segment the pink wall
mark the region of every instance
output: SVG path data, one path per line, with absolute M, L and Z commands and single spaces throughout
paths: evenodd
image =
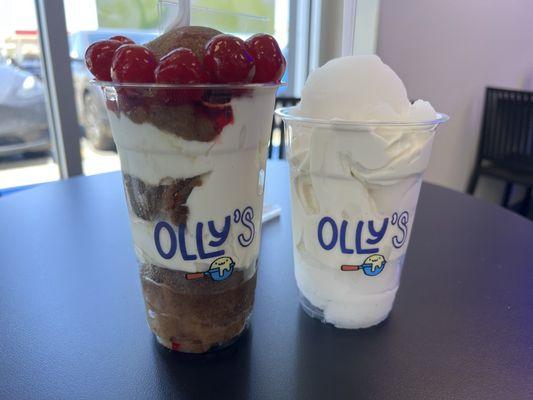
M 437 110 L 449 114 L 453 119 L 441 129 L 435 142 L 432 158 L 426 179 L 459 190 L 464 190 L 473 165 L 478 139 L 485 86 L 533 89 L 533 0 L 381 0 L 377 53 L 399 74 L 405 83 L 410 97 L 430 100 Z M 485 181 L 485 187 L 496 187 Z

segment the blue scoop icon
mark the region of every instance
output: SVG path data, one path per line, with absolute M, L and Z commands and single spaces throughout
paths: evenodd
M 386 264 L 385 258 L 382 255 L 376 254 L 368 257 L 364 260 L 363 264 L 359 265 L 342 265 L 341 268 L 342 271 L 355 271 L 362 270 L 365 275 L 370 276 L 376 276 L 380 274 L 383 270 Z

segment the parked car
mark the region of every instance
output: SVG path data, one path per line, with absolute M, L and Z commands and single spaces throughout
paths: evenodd
M 145 43 L 153 39 L 158 35 L 154 32 L 142 31 L 122 31 L 114 30 L 101 29 L 93 31 L 81 31 L 71 34 L 69 38 L 71 65 L 73 77 L 76 103 L 79 120 L 86 137 L 95 148 L 105 150 L 109 150 L 114 148 L 114 144 L 105 108 L 105 100 L 102 91 L 97 87 L 90 83 L 92 76 L 85 66 L 84 57 L 85 52 L 89 45 L 99 40 L 102 40 L 118 34 L 127 36 L 137 43 Z
M 19 68 L 13 64 L 8 63 L 0 58 L 0 156 L 19 154 L 25 153 L 46 152 L 50 151 L 50 141 L 42 82 L 39 78 L 32 74 Z
M 21 69 L 28 72 L 42 80 L 42 73 L 41 62 L 40 57 L 34 54 L 28 54 L 23 56 L 19 61 L 10 58 L 10 62 Z

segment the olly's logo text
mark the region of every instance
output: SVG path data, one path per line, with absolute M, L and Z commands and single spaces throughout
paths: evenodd
M 380 245 L 386 234 L 389 229 L 396 229 L 391 240 L 394 247 L 398 249 L 402 247 L 408 238 L 409 214 L 406 210 L 400 213 L 394 213 L 390 218 L 386 218 L 381 221 L 375 221 L 371 220 L 367 221 L 360 220 L 352 223 L 346 220 L 336 221 L 332 217 L 326 216 L 320 219 L 317 229 L 317 238 L 320 245 L 324 250 L 330 251 L 337 247 L 344 254 L 374 254 L 380 252 Z
M 223 221 L 216 223 L 212 220 L 205 222 L 198 222 L 195 227 L 194 236 L 194 240 L 192 244 L 186 240 L 186 234 L 187 226 L 184 224 L 178 226 L 177 229 L 165 221 L 160 221 L 155 225 L 153 236 L 155 246 L 160 256 L 165 259 L 171 259 L 178 254 L 184 261 L 191 261 L 199 259 L 208 259 L 218 257 L 225 255 L 225 251 L 224 246 L 232 230 L 236 230 L 236 239 L 241 247 L 248 247 L 253 241 L 255 237 L 254 212 L 253 208 L 248 206 L 242 210 L 236 209 L 233 214 L 225 217 Z

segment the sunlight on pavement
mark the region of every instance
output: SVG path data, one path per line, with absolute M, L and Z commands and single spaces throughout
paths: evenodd
M 51 157 L 47 156 L 36 158 L 17 158 L 0 160 L 0 189 L 3 189 L 40 183 L 54 181 L 60 178 L 58 166 Z M 118 155 L 112 151 L 100 151 L 92 149 L 85 139 L 82 139 L 80 143 L 81 147 L 83 170 L 85 175 L 91 175 L 120 170 L 120 165 Z
M 84 175 L 92 175 L 120 170 L 120 161 L 117 153 L 113 151 L 101 151 L 93 149 L 84 138 L 81 141 L 81 149 L 83 169 Z
M 1 161 L 0 166 L 0 189 L 3 189 L 57 180 L 59 179 L 59 171 L 57 166 L 54 162 L 51 157 L 44 157 L 42 158 Z

